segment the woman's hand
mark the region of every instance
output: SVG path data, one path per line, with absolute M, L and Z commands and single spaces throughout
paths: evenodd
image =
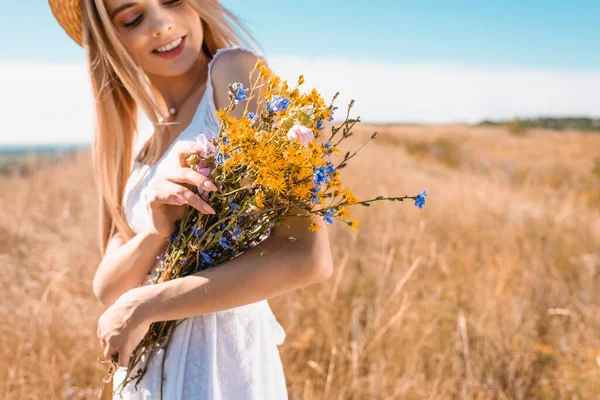
M 179 162 L 177 166 L 167 171 L 151 182 L 147 196 L 147 205 L 150 212 L 154 230 L 161 236 L 167 238 L 174 234 L 176 221 L 181 220 L 184 212 L 184 206 L 188 204 L 205 214 L 214 214 L 215 210 L 206 203 L 207 196 L 200 197 L 189 189 L 194 186 L 205 190 L 207 195 L 209 191 L 217 191 L 217 187 L 204 175 L 189 167 L 186 160 L 191 155 L 200 153 L 202 149 L 195 144 L 188 147 L 182 148 L 179 152 Z
M 103 352 L 105 360 L 109 360 L 115 356 L 119 366 L 126 367 L 128 366 L 131 354 L 135 348 L 142 340 L 148 331 L 151 324 L 142 318 L 139 306 L 143 301 L 136 296 L 136 289 L 132 289 L 125 293 L 100 316 L 98 323 L 97 335 L 103 348 Z

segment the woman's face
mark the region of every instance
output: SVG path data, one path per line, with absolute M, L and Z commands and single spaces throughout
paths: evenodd
M 121 37 L 125 48 L 138 65 L 149 75 L 168 76 L 177 76 L 186 72 L 197 62 L 203 41 L 203 30 L 201 20 L 196 11 L 184 0 L 103 0 L 108 13 L 118 33 Z

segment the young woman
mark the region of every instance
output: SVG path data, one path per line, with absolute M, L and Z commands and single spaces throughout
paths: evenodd
M 108 307 L 99 320 L 97 333 L 106 359 L 118 355 L 118 369 L 112 386 L 116 389 L 124 377 L 131 353 L 154 321 L 187 319 L 176 328 L 166 355 L 162 348 L 150 361 L 146 374 L 136 390 L 132 382 L 122 393 L 126 399 L 161 399 L 161 366 L 164 358 L 166 378 L 162 385 L 162 399 L 287 399 L 286 384 L 277 346 L 284 340 L 285 333 L 274 317 L 266 299 L 327 279 L 332 274 L 332 261 L 326 229 L 308 231 L 308 219 L 291 218 L 258 246 L 229 262 L 194 275 L 159 284 L 148 284 L 147 280 L 184 210 L 189 205 L 205 213 L 214 212 L 204 198 L 196 196 L 190 189 L 195 186 L 216 190 L 213 182 L 185 165 L 186 157 L 200 151 L 193 146 L 195 136 L 203 132 L 209 137 L 217 136 L 219 127 L 214 115 L 215 110 L 228 104 L 228 84 L 238 81 L 249 87 L 249 74 L 258 59 L 256 53 L 245 46 L 233 25 L 241 26 L 236 18 L 215 0 L 48 0 L 59 23 L 74 40 L 84 47 L 96 108 L 96 132 L 93 144 L 93 158 L 100 205 L 101 260 L 93 281 L 94 294 Z M 137 118 L 139 108 L 153 123 L 154 131 L 150 136 L 138 133 Z M 280 238 L 290 236 L 298 238 L 294 243 Z

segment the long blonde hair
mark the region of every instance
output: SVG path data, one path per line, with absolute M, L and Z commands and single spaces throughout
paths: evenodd
M 82 0 L 83 40 L 96 112 L 96 130 L 92 146 L 92 158 L 99 199 L 100 251 L 104 255 L 109 239 L 118 231 L 127 241 L 135 235 L 124 217 L 123 200 L 124 188 L 132 168 L 134 144 L 137 138 L 138 106 L 144 111 L 156 127 L 160 125 L 160 111 L 152 91 L 149 79 L 124 48 L 112 23 L 102 0 Z M 202 50 L 209 59 L 221 48 L 236 45 L 252 48 L 256 41 L 236 16 L 219 4 L 218 0 L 186 0 L 199 13 L 204 31 Z M 157 161 L 168 144 L 165 135 L 155 133 L 148 141 L 140 153 L 142 162 L 151 164 Z M 242 36 L 234 27 L 238 26 L 247 37 Z

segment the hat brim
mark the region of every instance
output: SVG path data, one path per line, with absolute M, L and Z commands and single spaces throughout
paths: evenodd
M 61 26 L 70 37 L 78 44 L 82 47 L 82 14 L 79 0 L 48 0 L 51 11 Z

